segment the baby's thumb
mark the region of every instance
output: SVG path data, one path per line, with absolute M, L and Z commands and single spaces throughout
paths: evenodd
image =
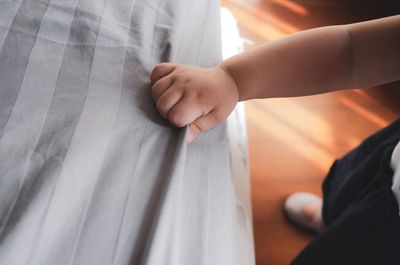
M 214 111 L 213 111 L 208 114 L 199 118 L 190 124 L 189 124 L 187 141 L 190 143 L 201 133 L 218 125 L 219 124 L 219 120 L 217 119 Z

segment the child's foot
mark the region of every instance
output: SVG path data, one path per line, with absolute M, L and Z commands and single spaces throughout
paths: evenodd
M 303 227 L 311 230 L 315 232 L 320 232 L 324 226 L 322 220 L 322 198 L 319 197 L 311 193 L 301 192 L 297 192 L 290 195 L 286 200 L 284 206 L 284 210 L 288 217 L 295 223 Z

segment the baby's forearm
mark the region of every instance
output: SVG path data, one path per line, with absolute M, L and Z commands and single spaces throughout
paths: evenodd
M 188 139 L 189 143 L 200 133 L 214 127 L 227 118 L 238 101 L 257 98 L 286 97 L 308 95 L 361 86 L 372 86 L 400 79 L 400 16 L 345 26 L 335 26 L 316 29 L 303 32 L 269 43 L 234 57 L 222 63 L 219 67 L 205 68 L 167 63 L 157 65 L 151 73 L 152 95 L 160 114 L 177 127 L 189 126 Z
M 342 89 L 352 88 L 362 86 L 372 86 L 400 79 L 400 16 L 351 25 L 326 27 L 302 32 L 271 42 L 227 60 L 220 65 L 230 73 L 238 88 L 240 101 L 256 98 L 287 97 L 317 94 Z
M 225 61 L 221 66 L 225 67 L 232 76 L 236 83 L 239 91 L 240 100 L 246 100 L 256 98 L 287 97 L 315 94 L 334 90 L 338 87 L 348 87 L 351 81 L 352 59 L 352 50 L 347 31 L 343 26 L 335 26 L 305 31 L 263 45 Z

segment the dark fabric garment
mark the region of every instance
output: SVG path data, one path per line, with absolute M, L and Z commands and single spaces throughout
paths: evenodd
M 400 217 L 397 202 L 391 189 L 392 183 L 393 171 L 390 166 L 390 162 L 393 151 L 400 138 L 400 119 L 368 138 L 355 149 L 333 164 L 328 175 L 323 184 L 324 201 L 323 210 L 323 219 L 326 226 L 325 230 L 314 238 L 312 242 L 298 255 L 292 263 L 294 265 L 312 264 L 324 265 L 337 264 L 344 265 L 350 264 L 375 265 L 400 265 Z

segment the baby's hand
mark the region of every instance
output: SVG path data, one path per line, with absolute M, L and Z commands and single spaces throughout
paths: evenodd
M 166 63 L 163 63 L 156 66 L 153 70 L 151 76 L 153 98 L 159 111 L 163 117 L 167 119 L 174 125 L 178 127 L 183 127 L 189 124 L 189 129 L 188 142 L 190 142 L 200 133 L 214 127 L 226 119 L 235 106 L 238 100 L 238 90 L 234 81 L 227 70 L 222 67 L 206 68 L 195 67 L 191 66 Z

